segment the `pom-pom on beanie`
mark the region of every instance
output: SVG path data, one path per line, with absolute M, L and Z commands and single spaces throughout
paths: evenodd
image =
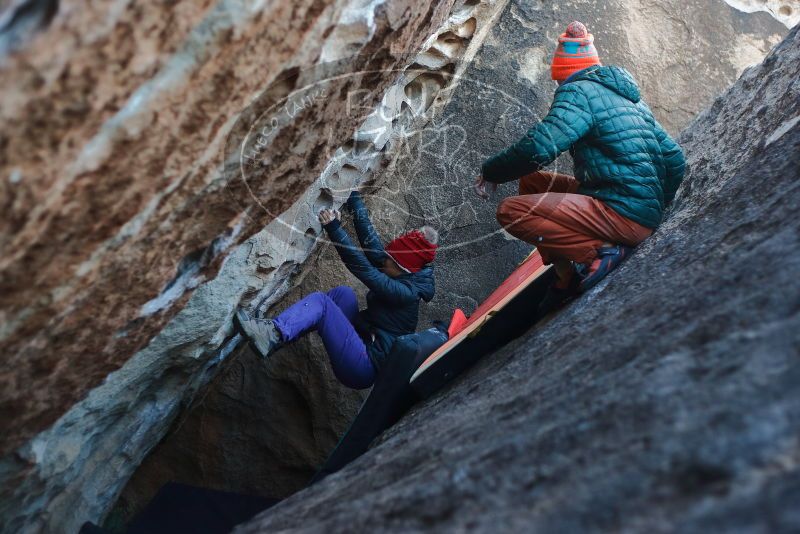
M 557 46 L 551 66 L 551 76 L 553 80 L 564 81 L 573 74 L 588 67 L 595 65 L 601 65 L 597 51 L 593 45 L 594 37 L 588 31 L 585 25 L 577 21 L 573 21 L 567 27 L 566 31 L 559 37 Z

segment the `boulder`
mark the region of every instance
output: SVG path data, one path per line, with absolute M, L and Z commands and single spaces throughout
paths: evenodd
M 549 62 L 557 37 L 570 19 L 586 20 L 604 62 L 628 67 L 643 86 L 643 94 L 661 122 L 675 133 L 733 82 L 749 62 L 758 61 L 787 30 L 765 13 L 747 15 L 715 0 L 688 5 L 684 2 L 533 2 L 509 1 L 496 16 L 496 24 L 481 15 L 471 49 L 451 58 L 440 52 L 457 49 L 457 31 L 442 31 L 438 42 L 414 61 L 436 71 L 402 91 L 431 103 L 417 122 L 377 128 L 383 136 L 398 140 L 367 177 L 366 200 L 377 229 L 387 240 L 402 231 L 430 223 L 441 230 L 441 243 L 436 264 L 437 296 L 431 303 L 422 305 L 420 328 L 428 327 L 433 319 L 448 319 L 456 306 L 470 313 L 530 251 L 530 246 L 509 238 L 494 220 L 497 201 L 514 192 L 515 184 L 504 185 L 489 203 L 478 199 L 470 188 L 484 158 L 517 138 L 547 112 L 555 86 L 549 76 Z M 303 487 L 355 415 L 364 395 L 340 386 L 331 373 L 323 347 L 314 334 L 277 354 L 266 366 L 246 350 L 211 386 L 209 395 L 196 404 L 148 458 L 123 493 L 117 511 L 121 517 L 130 517 L 168 480 L 283 498 Z M 333 247 L 320 246 L 291 283 L 294 288 L 265 313 L 272 316 L 305 295 L 343 284 L 353 285 L 363 298 L 364 288 L 344 269 Z M 452 78 L 445 91 L 436 93 L 437 75 Z M 569 173 L 572 163 L 565 156 L 553 168 Z
M 166 480 L 282 498 L 302 487 L 354 414 L 364 394 L 344 390 L 333 380 L 318 342 L 310 337 L 264 367 L 232 335 L 230 316 L 239 304 L 271 315 L 306 293 L 352 281 L 322 237 L 314 213 L 322 207 L 341 205 L 352 187 L 368 185 L 378 228 L 386 236 L 429 220 L 443 230 L 438 299 L 424 309 L 423 323 L 448 314 L 456 304 L 470 311 L 523 255 L 527 247 L 506 239 L 493 221 L 494 203 L 477 203 L 468 189 L 479 160 L 520 135 L 547 108 L 553 87 L 546 66 L 556 37 L 570 17 L 588 20 L 606 62 L 627 65 L 639 79 L 660 120 L 675 133 L 750 63 L 758 61 L 787 29 L 766 13 L 745 14 L 715 0 L 699 2 L 541 2 L 493 0 L 337 0 L 265 3 L 242 0 L 137 5 L 123 1 L 81 7 L 67 2 L 16 0 L 0 4 L 0 115 L 0 170 L 0 349 L 6 356 L 0 371 L 0 409 L 6 429 L 0 441 L 0 522 L 14 531 L 74 530 L 82 521 L 104 519 L 132 477 L 114 516 L 124 521 Z
M 483 362 L 436 397 L 419 406 L 380 439 L 373 449 L 342 471 L 289 498 L 236 530 L 240 533 L 274 531 L 366 531 L 378 525 L 386 531 L 685 532 L 791 532 L 800 529 L 797 503 L 800 477 L 797 432 L 800 417 L 800 287 L 796 275 L 800 266 L 799 187 L 800 151 L 800 26 L 759 64 L 751 68 L 680 134 L 690 169 L 666 221 L 618 271 L 566 309 Z
M 274 221 L 297 205 L 329 200 L 314 183 L 371 110 L 430 37 L 450 16 L 452 2 L 381 1 L 265 2 L 222 0 L 208 4 L 183 1 L 143 5 L 123 1 L 87 6 L 59 3 L 56 13 L 31 14 L 31 10 L 50 9 L 50 2 L 5 2 L 3 32 L 17 31 L 0 61 L 2 96 L 0 215 L 0 349 L 5 356 L 0 374 L 0 405 L 5 431 L 0 439 L 0 522 L 13 531 L 75 531 L 82 521 L 102 519 L 136 467 L 232 351 L 230 318 L 237 305 L 260 292 L 285 291 L 288 276 L 310 253 L 318 227 L 298 219 L 299 235 Z M 16 24 L 35 19 L 29 34 Z M 348 114 L 340 111 L 348 105 L 358 110 Z M 313 85 L 323 74 L 324 86 Z

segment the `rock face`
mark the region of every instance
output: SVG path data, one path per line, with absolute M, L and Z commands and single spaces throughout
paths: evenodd
M 495 221 L 496 202 L 481 202 L 469 187 L 483 158 L 516 138 L 547 111 L 555 84 L 549 79 L 549 62 L 556 36 L 563 31 L 564 19 L 600 20 L 591 27 L 604 62 L 625 65 L 642 83 L 645 97 L 662 122 L 676 132 L 734 80 L 754 54 L 760 58 L 785 30 L 765 14 L 745 15 L 717 2 L 619 3 L 562 2 L 551 4 L 512 1 L 507 5 L 477 52 L 447 59 L 431 52 L 416 60 L 430 66 L 448 65 L 460 74 L 427 112 L 433 119 L 411 128 L 392 127 L 392 137 L 405 139 L 402 148 L 391 152 L 388 164 L 372 174 L 367 202 L 379 232 L 387 238 L 425 223 L 440 228 L 442 241 L 437 264 L 437 297 L 422 308 L 421 327 L 438 318 L 448 319 L 455 306 L 470 312 L 530 250 L 526 245 L 506 238 Z M 323 348 L 315 335 L 277 353 L 267 366 L 247 351 L 235 356 L 205 396 L 146 460 L 124 492 L 114 519 L 131 517 L 168 480 L 281 498 L 303 487 L 352 419 L 363 397 L 338 385 L 331 372 Z M 294 288 L 268 312 L 272 315 L 307 294 L 347 283 L 363 293 L 363 288 L 342 266 L 333 247 L 322 246 L 292 282 Z M 495 200 L 513 192 L 514 185 L 503 186 Z M 560 160 L 556 168 L 569 171 L 569 158 Z M 486 27 L 483 17 L 478 17 L 480 29 Z M 716 34 L 705 31 L 713 24 Z M 645 30 L 658 27 L 658 34 Z
M 244 347 L 229 359 L 229 365 L 186 417 L 176 424 L 173 433 L 147 458 L 124 492 L 109 524 L 129 519 L 166 481 L 173 480 L 209 487 L 282 498 L 303 487 L 352 419 L 366 393 L 344 389 L 331 373 L 321 342 L 313 335 L 281 351 L 267 366 Z M 348 154 L 345 163 L 338 162 L 335 179 L 325 170 L 315 189 L 331 192 L 331 204 L 338 206 L 348 198 L 352 184 L 377 181 L 406 159 L 407 149 L 425 132 L 435 128 L 428 123 L 464 77 L 463 73 L 506 4 L 501 2 L 473 2 L 457 5 L 412 62 L 413 70 L 390 88 L 377 112 L 354 135 L 355 144 L 371 143 Z M 286 284 L 295 287 L 282 299 L 284 293 L 273 294 L 271 286 L 259 293 L 269 299 L 256 307 L 265 308 L 271 304 L 270 313 L 276 313 L 304 295 L 310 287 L 328 289 L 346 282 L 355 287 L 359 283 L 343 269 L 334 249 L 322 246 L 291 279 L 285 274 Z M 280 219 L 288 227 L 304 228 L 314 216 L 310 202 L 297 202 L 298 211 L 281 214 Z M 394 209 L 384 213 L 396 226 L 406 224 L 406 216 L 399 217 Z M 257 305 L 262 299 L 257 295 L 252 302 Z M 393 107 L 402 110 L 398 118 Z M 378 190 L 386 198 L 385 187 Z
M 201 9 L 187 2 L 170 5 L 168 14 L 124 5 L 103 7 L 95 11 L 63 9 L 49 28 L 24 51 L 6 58 L 8 75 L 3 76 L 4 166 L 11 179 L 3 182 L 5 208 L 2 228 L 2 346 L 16 372 L 3 375 L 3 414 L 12 424 L 1 445 L 4 453 L 53 422 L 63 411 L 149 342 L 174 314 L 187 291 L 215 273 L 225 252 L 269 221 L 269 213 L 282 213 L 305 191 L 326 161 L 318 156 L 333 151 L 350 136 L 358 118 L 337 113 L 343 102 L 336 98 L 296 116 L 291 128 L 282 128 L 268 173 L 254 174 L 249 184 L 222 182 L 219 156 L 237 114 L 274 78 L 289 86 L 301 79 L 290 67 L 314 62 L 327 52 L 324 34 L 339 48 L 338 21 L 359 10 L 360 5 L 308 3 L 265 11 L 262 5 L 231 0 Z M 448 5 L 380 4 L 367 13 L 363 35 L 349 35 L 364 57 L 351 68 L 390 68 L 415 49 L 448 11 Z M 344 89 L 368 91 L 377 102 L 390 80 L 351 78 Z M 252 192 L 259 193 L 266 190 L 267 213 L 254 214 Z M 384 57 L 395 45 L 398 55 Z M 155 131 L 164 141 L 152 142 Z M 79 35 L 77 28 L 93 28 Z M 183 281 L 188 271 L 194 280 Z
M 748 16 L 718 2 L 558 2 L 346 0 L 267 3 L 239 0 L 138 5 L 124 0 L 94 5 L 21 0 L 0 3 L 2 113 L 0 203 L 0 349 L 5 356 L 0 374 L 0 409 L 6 429 L 0 442 L 0 521 L 14 531 L 71 530 L 82 521 L 104 518 L 134 470 L 170 428 L 170 435 L 137 473 L 124 495 L 133 510 L 165 479 L 280 497 L 299 489 L 333 444 L 359 405 L 361 394 L 342 390 L 333 380 L 317 342 L 310 338 L 265 367 L 229 338 L 231 312 L 242 302 L 273 313 L 303 294 L 349 281 L 329 247 L 315 247 L 320 229 L 313 216 L 318 207 L 341 204 L 351 187 L 370 181 L 375 183 L 370 205 L 385 236 L 427 220 L 441 227 L 445 240 L 438 273 L 439 295 L 422 320 L 449 315 L 453 305 L 471 309 L 524 253 L 523 245 L 505 240 L 493 221 L 494 204 L 475 202 L 468 187 L 480 159 L 516 137 L 547 108 L 553 85 L 547 78 L 547 63 L 555 38 L 568 18 L 589 20 L 605 62 L 626 65 L 643 81 L 645 95 L 664 124 L 676 132 L 749 63 L 758 60 L 786 29 L 764 13 Z
M 315 228 L 305 224 L 300 232 L 258 231 L 298 202 L 326 202 L 329 198 L 311 185 L 364 119 L 361 113 L 340 113 L 343 106 L 372 109 L 434 30 L 443 24 L 452 10 L 452 2 L 258 2 L 223 0 L 216 3 L 174 2 L 150 8 L 122 1 L 87 8 L 62 2 L 49 27 L 2 61 L 2 197 L 0 280 L 0 349 L 5 356 L 0 381 L 3 422 L 0 518 L 10 530 L 73 530 L 82 521 L 103 516 L 136 466 L 163 435 L 181 408 L 211 375 L 232 347 L 221 347 L 230 330 L 230 315 L 242 298 L 260 292 L 275 295 L 313 246 Z M 228 150 L 261 116 L 294 92 L 305 98 L 284 113 L 269 135 L 248 136 L 260 151 L 255 166 L 239 165 L 239 151 Z M 308 100 L 308 85 L 320 75 L 312 65 L 329 65 L 323 98 Z
M 800 2 L 788 0 L 724 0 L 731 6 L 742 11 L 750 13 L 750 12 L 763 11 L 767 12 L 790 28 L 800 22 Z
M 343 471 L 294 496 L 239 528 L 236 532 L 369 530 L 376 525 L 391 531 L 534 531 L 539 532 L 638 531 L 707 532 L 711 530 L 754 532 L 791 532 L 800 529 L 797 507 L 800 460 L 797 430 L 800 420 L 800 288 L 795 275 L 800 267 L 799 176 L 800 142 L 800 28 L 795 28 L 761 65 L 747 70 L 739 81 L 684 131 L 680 137 L 691 168 L 667 221 L 617 273 L 548 322 L 538 326 L 406 417 L 372 450 Z

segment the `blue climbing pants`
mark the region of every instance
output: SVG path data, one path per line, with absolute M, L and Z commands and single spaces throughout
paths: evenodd
M 368 388 L 374 383 L 376 372 L 367 352 L 366 346 L 353 325 L 358 313 L 358 304 L 356 295 L 352 288 L 345 286 L 338 286 L 325 293 L 317 292 L 310 294 L 287 309 L 274 320 L 274 324 L 280 332 L 284 341 L 288 343 L 315 329 L 321 337 L 329 357 L 333 372 L 339 381 L 347 387 L 358 389 Z

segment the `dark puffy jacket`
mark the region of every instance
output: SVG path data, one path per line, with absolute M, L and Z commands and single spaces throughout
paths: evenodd
M 367 309 L 360 311 L 357 329 L 366 337 L 375 336 L 375 341 L 367 344 L 373 363 L 378 367 L 389 352 L 396 337 L 416 332 L 418 322 L 420 298 L 429 303 L 435 293 L 433 266 L 428 266 L 415 273 L 405 274 L 395 278 L 386 275 L 380 269 L 387 255 L 381 241 L 369 219 L 367 209 L 356 191 L 348 201 L 348 207 L 353 214 L 354 225 L 362 248 L 356 247 L 337 219 L 324 227 L 348 270 L 367 286 Z
M 569 149 L 574 161 L 575 176 L 582 183 L 578 193 L 599 199 L 620 214 L 649 228 L 654 228 L 660 223 L 665 206 L 672 200 L 683 177 L 685 164 L 682 150 L 654 118 L 648 106 L 641 100 L 639 88 L 626 69 L 611 66 L 587 68 L 575 74 L 558 88 L 548 115 L 515 144 L 483 163 L 482 174 L 487 181 L 499 183 L 519 178 L 551 163 L 561 153 Z

